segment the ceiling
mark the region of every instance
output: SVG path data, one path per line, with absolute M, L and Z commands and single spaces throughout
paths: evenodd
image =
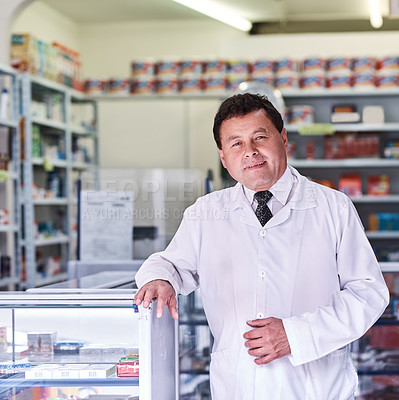
M 251 34 L 261 33 L 265 34 L 270 33 L 322 32 L 341 31 L 361 31 L 374 30 L 370 25 L 368 0 L 212 0 L 216 3 L 220 3 L 236 12 L 241 16 L 255 24 Z M 99 23 L 124 21 L 179 20 L 187 19 L 204 20 L 209 18 L 187 8 L 171 0 L 38 0 L 52 7 L 78 23 Z M 399 19 L 389 19 L 389 0 L 379 0 L 384 20 L 384 26 L 379 30 L 399 30 Z

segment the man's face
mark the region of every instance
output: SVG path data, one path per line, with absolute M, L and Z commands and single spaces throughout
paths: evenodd
M 264 110 L 256 110 L 242 117 L 236 117 L 226 120 L 221 124 L 220 133 L 220 137 L 222 149 L 219 149 L 220 157 L 223 165 L 234 179 L 250 189 L 256 191 L 267 190 L 282 176 L 286 169 L 287 165 L 286 153 L 288 140 L 287 139 L 287 133 L 285 129 L 280 133 L 278 131 L 269 119 Z

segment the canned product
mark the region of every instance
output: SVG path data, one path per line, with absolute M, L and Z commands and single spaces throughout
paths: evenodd
M 100 78 L 90 78 L 85 81 L 84 85 L 84 89 L 85 93 L 92 95 L 100 95 L 104 93 L 105 85 L 105 80 Z
M 363 56 L 365 57 L 356 57 L 352 59 L 352 69 L 354 73 L 358 73 L 373 72 L 376 68 L 376 61 L 375 57 L 369 57 Z
M 293 59 L 289 58 L 284 58 L 279 60 L 275 61 L 274 67 L 276 75 L 284 74 L 292 72 L 297 72 L 298 70 L 297 61 Z
M 272 75 L 263 75 L 261 76 L 257 76 L 251 77 L 250 81 L 252 82 L 256 82 L 268 85 L 273 86 L 274 82 L 274 76 Z
M 112 78 L 108 80 L 107 89 L 107 93 L 112 95 L 115 94 L 129 94 L 130 90 L 130 80 L 126 78 Z
M 273 76 L 274 70 L 274 63 L 272 60 L 266 59 L 258 59 L 251 62 L 249 62 L 249 71 L 252 77 L 254 77 Z
M 399 57 L 397 56 L 387 56 L 380 58 L 377 62 L 377 69 L 380 70 L 399 70 Z
M 175 60 L 161 60 L 156 63 L 155 72 L 158 77 L 169 76 L 174 75 L 172 76 L 177 76 L 179 72 L 179 62 Z
M 155 80 L 155 92 L 159 94 L 163 94 L 176 93 L 178 92 L 178 79 L 173 77 L 165 77 L 163 78 L 159 78 Z
M 222 92 L 226 91 L 227 87 L 227 80 L 225 77 L 221 77 L 215 76 L 216 77 L 211 76 L 211 77 L 204 78 L 203 85 L 204 91 L 209 92 Z
M 192 77 L 187 76 L 179 79 L 179 91 L 183 93 L 187 93 L 198 92 L 202 91 L 203 85 L 203 83 L 202 78 L 196 76 L 192 76 Z
M 292 73 L 290 74 L 280 75 L 275 77 L 274 82 L 274 86 L 279 89 L 282 89 L 297 88 L 299 83 L 298 74 Z
M 131 64 L 131 72 L 133 77 L 153 76 L 155 73 L 155 64 L 153 61 L 149 60 L 134 60 Z
M 130 92 L 133 94 L 150 94 L 154 93 L 155 89 L 155 80 L 152 78 L 145 77 L 141 77 L 139 78 L 135 78 L 131 80 L 130 85 Z
M 360 88 L 366 88 L 364 89 L 374 88 L 376 85 L 376 77 L 374 73 L 367 72 L 369 73 L 361 73 L 355 74 L 353 75 L 353 79 L 352 81 L 353 87 Z
M 325 86 L 325 77 L 323 73 L 308 75 L 301 76 L 299 83 L 301 88 L 304 89 L 324 88 Z
M 351 74 L 343 74 L 341 75 L 336 75 L 328 76 L 326 79 L 326 87 L 330 89 L 335 89 L 350 88 L 352 85 L 352 79 Z
M 247 61 L 243 60 L 228 60 L 227 63 L 227 72 L 228 76 L 239 77 L 247 78 L 247 77 L 249 73 L 249 65 Z
M 184 60 L 179 62 L 179 74 L 182 78 L 183 77 L 187 75 L 201 75 L 202 71 L 202 62 L 198 60 L 194 60 L 192 59 L 190 60 Z
M 313 74 L 317 73 L 318 74 L 324 74 L 326 65 L 326 61 L 324 58 L 320 57 L 310 57 L 310 58 L 303 59 L 301 67 L 302 73 L 307 74 L 309 73 L 313 75 Z
M 222 76 L 226 74 L 227 70 L 227 64 L 226 60 L 218 59 L 213 59 L 215 60 L 210 60 L 204 61 L 203 66 L 203 75 L 206 76 L 212 75 L 213 76 Z
M 377 87 L 382 89 L 397 88 L 399 85 L 399 74 L 397 73 L 393 73 L 389 74 L 378 74 L 376 80 L 376 85 Z
M 336 74 L 341 73 L 345 74 L 349 72 L 351 69 L 351 59 L 348 57 L 332 57 L 326 60 L 326 70 L 328 73 L 332 73 Z

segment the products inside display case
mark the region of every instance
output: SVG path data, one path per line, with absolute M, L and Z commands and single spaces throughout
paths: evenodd
M 180 380 L 180 400 L 194 400 L 199 399 L 203 400 L 210 399 L 210 390 L 209 373 L 210 355 L 212 350 L 213 340 L 202 306 L 199 289 L 187 296 L 180 296 L 179 301 L 179 310 L 180 314 L 179 327 L 179 335 L 180 339 L 179 348 Z
M 397 388 L 399 381 L 399 314 L 398 310 L 399 302 L 399 272 L 383 273 L 390 292 L 391 298 L 389 305 L 380 319 L 362 338 L 352 344 L 352 354 L 356 364 L 359 375 L 359 381 L 358 400 L 395 399 L 398 393 Z
M 168 399 L 177 400 L 176 373 L 176 323 L 167 312 L 160 320 L 151 311 L 157 307 L 152 303 L 148 309 L 133 306 L 134 290 L 124 289 L 102 290 L 69 290 L 37 289 L 29 292 L 10 292 L 0 297 L 0 398 L 13 400 L 38 398 L 48 400 L 54 397 L 84 399 L 90 398 L 135 399 L 158 400 L 163 392 Z

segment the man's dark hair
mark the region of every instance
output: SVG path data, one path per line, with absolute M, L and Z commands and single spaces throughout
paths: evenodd
M 267 116 L 279 132 L 281 133 L 284 126 L 282 117 L 280 113 L 266 97 L 261 95 L 248 93 L 244 93 L 231 96 L 222 102 L 217 113 L 214 118 L 213 133 L 217 146 L 220 150 L 222 147 L 220 137 L 220 128 L 223 122 L 234 117 L 241 117 L 247 115 L 247 114 L 261 109 L 265 110 Z

